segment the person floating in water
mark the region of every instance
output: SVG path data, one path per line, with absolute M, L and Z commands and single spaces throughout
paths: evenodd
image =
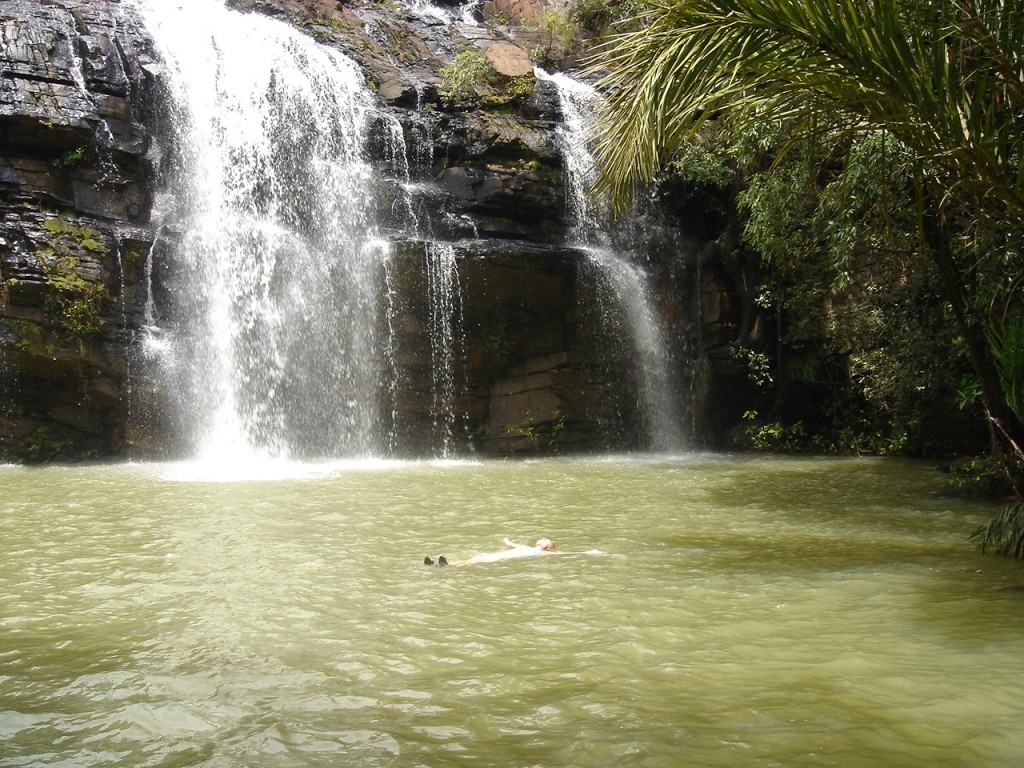
M 519 544 L 506 538 L 502 541 L 509 549 L 497 552 L 480 554 L 464 560 L 449 562 L 443 554 L 438 557 L 437 565 L 442 566 L 451 565 L 455 567 L 459 567 L 477 564 L 498 562 L 507 560 L 563 554 L 580 554 L 599 555 L 604 553 L 599 550 L 591 550 L 584 552 L 556 552 L 554 542 L 547 538 L 540 538 L 533 547 Z M 424 565 L 433 565 L 434 561 L 429 556 L 424 559 Z

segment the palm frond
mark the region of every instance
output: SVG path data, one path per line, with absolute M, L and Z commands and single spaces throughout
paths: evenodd
M 1017 317 L 998 325 L 993 324 L 987 328 L 987 337 L 1007 403 L 1018 418 L 1024 419 L 1024 319 Z
M 595 189 L 622 207 L 694 131 L 712 115 L 742 120 L 751 102 L 770 101 L 791 116 L 810 109 L 820 117 L 857 121 L 896 136 L 921 159 L 944 171 L 953 192 L 983 207 L 992 216 L 1024 221 L 1024 4 L 993 0 L 870 0 L 663 0 L 649 4 L 642 30 L 613 38 L 595 62 L 609 71 L 601 83 L 610 97 L 598 129 L 597 154 L 602 167 Z
M 988 524 L 981 526 L 970 535 L 969 541 L 980 549 L 982 553 L 990 552 L 994 554 L 1009 556 L 1016 558 L 1024 557 L 1024 503 L 1020 503 L 1006 508 L 992 519 Z

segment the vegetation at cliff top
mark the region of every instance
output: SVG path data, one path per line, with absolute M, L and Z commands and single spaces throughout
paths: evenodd
M 480 106 L 499 107 L 527 97 L 535 88 L 535 77 L 531 74 L 514 77 L 505 77 L 496 71 L 489 59 L 474 49 L 458 53 L 450 66 L 442 68 L 439 73 L 442 78 L 442 90 L 449 106 L 472 107 Z

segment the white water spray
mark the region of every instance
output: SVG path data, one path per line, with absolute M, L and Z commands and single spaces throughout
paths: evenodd
M 164 314 L 165 337 L 173 348 L 166 357 L 187 443 L 197 455 L 239 458 L 369 455 L 379 451 L 378 394 L 381 386 L 380 313 L 384 252 L 375 243 L 371 170 L 363 154 L 365 126 L 373 100 L 356 66 L 342 54 L 322 46 L 283 23 L 255 14 L 243 14 L 225 9 L 222 0 L 135 0 L 162 56 L 170 88 L 177 155 L 169 183 L 173 204 L 162 223 L 179 234 L 170 285 L 175 305 Z

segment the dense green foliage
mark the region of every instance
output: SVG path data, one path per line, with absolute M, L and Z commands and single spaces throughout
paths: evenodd
M 458 54 L 450 66 L 442 68 L 439 73 L 442 79 L 442 92 L 449 107 L 474 108 L 480 106 L 491 108 L 502 107 L 514 102 L 520 102 L 532 93 L 537 82 L 533 74 L 511 77 L 504 76 L 497 72 L 489 59 L 475 50 L 468 50 Z
M 746 213 L 742 241 L 768 265 L 758 301 L 779 321 L 784 344 L 772 377 L 781 389 L 793 383 L 819 391 L 822 413 L 816 425 L 807 425 L 807 447 L 823 450 L 932 454 L 963 447 L 963 429 L 949 429 L 977 408 L 970 395 L 973 373 L 936 269 L 920 247 L 914 213 L 912 168 L 906 149 L 891 136 L 882 133 L 849 140 L 843 137 L 801 142 L 780 164 L 746 175 L 739 202 Z
M 985 201 L 978 215 L 1010 217 L 1019 223 L 1024 215 L 1024 177 L 1019 162 L 1024 144 L 1017 107 L 1024 98 L 1020 72 L 1024 61 L 1024 10 L 1001 0 L 874 0 L 673 0 L 647 4 L 639 16 L 643 29 L 614 38 L 601 63 L 613 67 L 605 83 L 612 97 L 602 155 L 606 168 L 600 185 L 621 202 L 710 117 L 723 113 L 736 126 L 750 125 L 764 114 L 797 121 L 807 130 L 821 130 L 826 124 L 869 131 L 885 129 L 905 143 L 919 159 L 935 164 L 931 174 L 943 177 L 951 197 Z
M 608 32 L 613 26 L 619 31 L 638 28 L 640 21 L 638 17 L 643 5 L 641 0 L 577 0 L 570 9 L 569 18 L 584 29 L 590 35 L 599 36 Z
M 1024 425 L 1019 408 L 1024 367 L 1018 314 L 1024 267 L 1020 254 L 1024 231 L 1024 7 L 995 0 L 855 0 L 671 0 L 642 3 L 636 30 L 613 37 L 599 59 L 609 100 L 599 140 L 602 171 L 596 188 L 624 210 L 638 190 L 686 156 L 695 140 L 706 142 L 709 128 L 733 163 L 743 190 L 744 246 L 763 258 L 767 268 L 761 299 L 779 320 L 779 339 L 797 354 L 777 355 L 776 387 L 790 380 L 780 363 L 814 376 L 813 357 L 800 359 L 801 342 L 822 341 L 860 391 L 861 404 L 836 401 L 838 422 L 869 436 L 879 415 L 887 415 L 886 433 L 872 432 L 893 447 L 932 440 L 923 430 L 941 434 L 949 403 L 982 407 L 997 450 L 1009 456 L 1024 456 Z

